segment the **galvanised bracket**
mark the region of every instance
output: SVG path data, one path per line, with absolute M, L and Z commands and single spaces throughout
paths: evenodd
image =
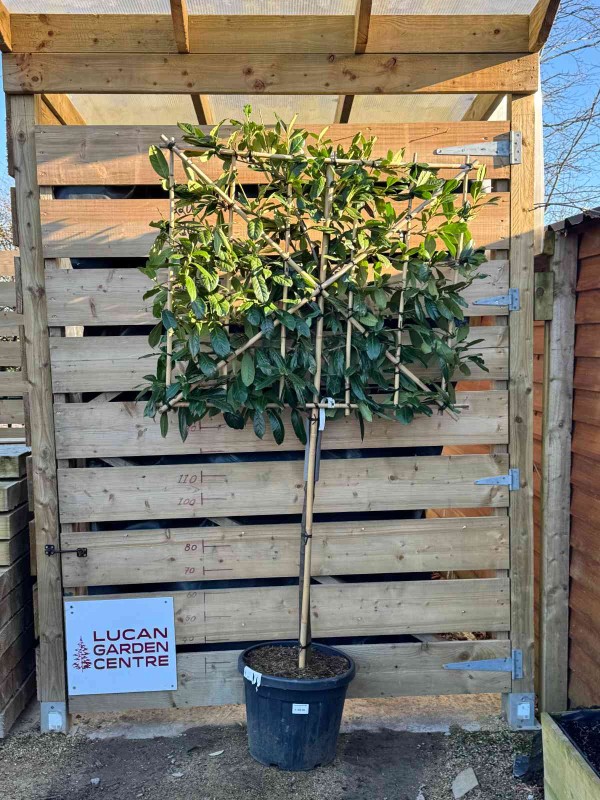
M 443 665 L 443 669 L 452 670 L 482 671 L 497 672 L 507 672 L 511 673 L 513 679 L 518 679 L 523 678 L 523 656 L 521 650 L 514 649 L 510 658 L 487 659 L 475 661 L 465 661 L 448 663 Z
M 503 306 L 507 306 L 509 311 L 518 311 L 520 308 L 520 296 L 518 288 L 510 288 L 507 294 L 487 297 L 473 300 L 471 304 L 481 306 L 494 306 L 498 307 Z
M 514 491 L 520 489 L 520 470 L 517 468 L 511 468 L 508 473 L 508 474 L 477 479 L 473 482 L 477 485 L 504 485 L 509 487 L 509 491 Z
M 458 155 L 508 158 L 510 164 L 518 164 L 522 163 L 522 136 L 521 132 L 515 131 L 511 131 L 508 136 L 495 140 L 462 145 L 439 148 L 434 151 L 436 155 Z

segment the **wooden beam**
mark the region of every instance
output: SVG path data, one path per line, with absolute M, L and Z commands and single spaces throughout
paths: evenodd
M 357 54 L 364 54 L 368 43 L 370 22 L 372 6 L 372 0 L 357 0 L 355 11 L 355 21 L 354 52 Z M 334 122 L 337 123 L 348 123 L 349 121 L 354 99 L 354 95 L 340 95 L 336 108 Z
M 177 45 L 177 49 L 179 53 L 190 53 L 189 23 L 187 5 L 187 0 L 170 0 L 171 18 L 172 16 L 175 40 Z
M 189 52 L 194 53 L 308 53 L 353 52 L 356 40 L 356 14 L 238 15 L 234 14 L 189 15 L 188 19 Z M 12 50 L 17 53 L 43 52 L 52 53 L 176 53 L 178 46 L 169 14 L 11 14 Z M 530 20 L 527 14 L 409 14 L 371 15 L 367 53 L 443 53 L 492 52 L 519 53 L 528 51 Z
M 504 95 L 482 94 L 477 94 L 469 107 L 462 117 L 463 121 L 482 121 L 489 120 L 491 116 L 498 108 L 504 99 Z
M 4 56 L 4 88 L 7 93 L 101 93 L 248 94 L 335 95 L 346 94 L 533 93 L 538 89 L 538 54 L 505 55 L 492 53 L 439 55 L 429 58 L 414 54 L 358 55 L 348 53 L 268 55 L 233 54 L 226 59 L 216 59 L 211 55 L 189 54 L 165 55 L 142 53 L 136 56 L 133 70 L 131 55 L 96 54 L 92 55 L 37 53 L 24 55 L 8 54 Z
M 0 1 L 0 52 L 11 52 L 12 48 L 11 16 L 4 3 Z
M 40 625 L 40 671 L 38 677 L 39 695 L 41 702 L 66 702 L 61 571 L 60 559 L 46 557 L 44 550 L 46 543 L 60 547 L 58 518 L 55 451 L 47 313 L 44 276 L 44 263 L 40 222 L 39 193 L 35 168 L 34 113 L 34 97 L 17 96 L 8 98 L 13 146 L 17 213 L 20 221 L 20 258 L 24 319 L 24 334 L 27 351 L 27 369 L 29 401 L 31 414 L 32 474 L 36 536 Z
M 210 101 L 210 98 L 206 95 L 196 94 L 192 94 L 191 98 L 199 125 L 210 125 L 214 124 L 214 118 Z
M 530 15 L 529 22 L 529 52 L 536 52 L 540 50 L 547 40 L 560 5 L 560 0 L 538 0 Z
M 569 569 L 571 450 L 576 288 L 578 259 L 578 235 L 573 234 L 557 236 L 553 255 L 550 260 L 550 268 L 554 273 L 554 293 L 553 318 L 545 322 L 542 479 L 542 519 L 540 587 L 540 708 L 549 713 L 558 713 L 567 709 L 569 630 Z
M 533 320 L 534 286 L 534 239 L 535 103 L 533 95 L 513 97 L 511 103 L 511 126 L 522 135 L 522 162 L 511 167 L 511 243 L 510 247 L 511 287 L 518 289 L 520 297 L 520 309 L 509 314 L 510 350 L 509 409 L 509 447 L 510 467 L 520 469 L 520 489 L 510 492 L 511 554 L 511 641 L 514 648 L 523 651 L 524 678 L 513 680 L 513 692 L 534 692 L 534 631 L 533 608 L 534 602 L 533 537 Z
M 85 120 L 69 98 L 63 94 L 42 94 L 41 97 L 43 102 L 48 108 L 61 125 L 86 125 Z

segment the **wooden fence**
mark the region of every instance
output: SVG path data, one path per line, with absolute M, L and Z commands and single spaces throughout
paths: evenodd
M 71 712 L 229 703 L 242 699 L 235 663 L 242 642 L 296 636 L 297 588 L 283 583 L 297 574 L 298 528 L 303 483 L 300 445 L 290 436 L 281 447 L 227 427 L 218 416 L 196 426 L 184 444 L 174 429 L 162 440 L 156 423 L 143 417 L 143 404 L 132 399 L 149 367 L 146 327 L 153 322 L 142 296 L 146 286 L 130 259 L 146 256 L 153 234 L 147 223 L 166 214 L 164 200 L 56 200 L 56 186 L 156 184 L 145 155 L 149 145 L 176 131 L 153 128 L 40 127 L 19 138 L 16 134 L 29 126 L 19 98 L 11 99 L 15 165 L 28 154 L 36 158 L 41 207 L 27 206 L 24 184 L 17 184 L 18 216 L 39 217 L 48 311 L 26 316 L 39 359 L 31 351 L 29 364 L 43 362 L 48 347 L 51 370 L 28 376 L 41 385 L 51 377 L 51 440 L 57 459 L 45 457 L 42 474 L 57 475 L 60 539 L 54 537 L 51 517 L 57 506 L 36 507 L 36 518 L 44 520 L 44 537 L 38 536 L 38 559 L 44 557 L 41 674 L 45 695 L 59 694 L 65 671 L 62 643 L 62 594 L 52 594 L 57 584 L 76 602 L 85 602 L 102 587 L 115 587 L 111 596 L 174 596 L 179 684 L 176 692 L 70 697 Z M 315 575 L 338 578 L 314 587 L 312 615 L 316 638 L 370 637 L 346 648 L 358 661 L 359 673 L 350 690 L 356 696 L 532 691 L 531 425 L 532 223 L 528 198 L 533 193 L 531 96 L 514 99 L 512 128 L 524 133 L 524 162 L 511 165 L 504 158 L 484 158 L 497 204 L 485 207 L 472 229 L 477 243 L 486 245 L 492 259 L 468 297 L 470 317 L 482 314 L 474 299 L 520 290 L 522 307 L 507 317 L 507 307 L 486 307 L 495 324 L 474 328 L 490 374 L 476 370 L 462 385 L 459 403 L 466 405 L 457 422 L 442 414 L 404 426 L 376 420 L 362 443 L 354 420 L 341 419 L 326 426 L 323 450 L 361 449 L 364 457 L 323 460 L 315 505 L 317 514 L 345 514 L 337 521 L 323 520 L 315 526 Z M 377 153 L 405 147 L 424 161 L 436 162 L 436 148 L 508 137 L 511 122 L 460 123 L 361 127 L 378 136 Z M 525 677 L 512 680 L 509 672 L 444 671 L 444 662 L 509 657 L 512 648 L 523 650 Z M 409 519 L 406 512 L 428 508 L 480 509 L 494 509 L 494 516 L 467 515 L 454 519 Z M 396 448 L 491 445 L 478 454 L 416 456 L 398 455 Z M 412 636 L 464 632 L 489 632 L 488 640 L 423 643 Z M 61 570 L 42 551 L 48 541 L 69 549 L 87 546 L 87 558 L 64 553 Z M 521 468 L 521 488 L 476 483 L 477 479 L 507 474 L 510 467 Z M 488 577 L 431 580 L 431 573 L 490 570 Z M 119 259 L 101 267 L 72 269 L 83 258 Z M 348 140 L 359 126 L 331 127 L 330 136 Z M 29 263 L 22 271 L 24 288 L 40 279 Z M 239 455 L 239 463 L 211 463 L 210 454 Z M 40 416 L 48 407 L 42 392 L 36 396 Z M 151 585 L 157 582 L 178 584 L 164 592 Z M 256 172 L 240 175 L 241 184 L 256 180 Z M 143 523 L 158 520 L 162 527 L 144 531 Z M 215 580 L 232 582 L 225 588 L 210 588 Z M 481 378 L 499 382 L 481 391 Z M 243 456 L 262 454 L 258 463 Z
M 15 257 L 19 253 L 15 251 L 0 251 L 0 440 L 25 441 L 23 394 L 25 389 L 21 367 L 22 359 L 22 305 L 19 299 L 15 279 Z

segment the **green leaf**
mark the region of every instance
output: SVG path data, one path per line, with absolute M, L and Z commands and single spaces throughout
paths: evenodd
M 254 414 L 253 419 L 253 425 L 254 431 L 257 436 L 262 439 L 266 431 L 266 426 L 265 417 L 263 412 L 257 410 Z
M 175 330 L 178 326 L 177 319 L 171 311 L 167 309 L 163 309 L 162 314 L 162 322 L 166 330 Z
M 156 347 L 159 343 L 163 333 L 163 325 L 162 320 L 153 328 L 148 337 L 148 341 L 151 347 Z
M 160 429 L 161 435 L 164 439 L 167 436 L 169 423 L 168 414 L 167 412 L 162 412 L 160 419 Z
M 251 386 L 254 381 L 255 373 L 255 368 L 253 356 L 249 352 L 245 352 L 242 359 L 241 366 L 241 377 L 242 381 L 246 387 Z
M 380 341 L 375 334 L 370 334 L 367 338 L 366 351 L 369 358 L 373 360 L 377 359 L 381 353 L 382 345 Z
M 182 441 L 186 441 L 188 434 L 188 409 L 185 407 L 180 407 L 178 411 L 178 420 L 179 430 Z
M 191 304 L 191 308 L 194 314 L 198 320 L 204 319 L 206 312 L 206 305 L 204 301 L 200 298 L 196 298 Z
M 260 303 L 265 304 L 269 301 L 269 291 L 263 275 L 256 275 L 252 277 L 252 287 L 256 298 Z
M 245 420 L 242 414 L 229 412 L 224 412 L 223 415 L 224 420 L 230 428 L 238 430 L 242 430 L 245 426 Z
M 198 360 L 198 365 L 203 373 L 206 377 L 211 378 L 215 376 L 217 372 L 216 366 L 214 362 L 204 353 L 200 353 Z
M 358 409 L 361 415 L 361 417 L 369 422 L 372 422 L 373 416 L 371 410 L 367 404 L 363 402 L 358 402 Z
M 267 409 L 267 414 L 274 439 L 278 445 L 283 443 L 285 435 L 285 430 L 280 415 L 274 409 Z
M 192 302 L 196 300 L 197 294 L 197 290 L 196 285 L 192 278 L 188 274 L 185 278 L 185 283 L 187 292 Z
M 303 418 L 300 413 L 297 409 L 293 409 L 291 415 L 291 420 L 294 431 L 297 437 L 302 444 L 306 444 L 307 439 L 305 426 Z
M 263 225 L 262 221 L 258 218 L 252 218 L 248 220 L 247 227 L 249 239 L 255 240 L 259 239 L 263 232 Z
M 200 351 L 201 343 L 201 339 L 199 330 L 198 326 L 194 326 L 194 327 L 188 341 L 188 348 L 191 356 L 194 358 L 197 356 Z
M 169 168 L 168 163 L 161 149 L 155 145 L 151 145 L 149 149 L 149 158 L 151 165 L 156 173 L 163 179 L 168 180 L 169 178 Z
M 231 351 L 231 346 L 227 334 L 223 328 L 215 327 L 210 331 L 210 339 L 213 350 L 221 358 L 228 356 Z

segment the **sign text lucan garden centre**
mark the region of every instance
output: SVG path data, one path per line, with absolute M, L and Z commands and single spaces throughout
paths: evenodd
M 70 695 L 78 695 L 175 690 L 177 686 L 173 597 L 108 600 L 96 599 L 65 602 L 68 688 Z

